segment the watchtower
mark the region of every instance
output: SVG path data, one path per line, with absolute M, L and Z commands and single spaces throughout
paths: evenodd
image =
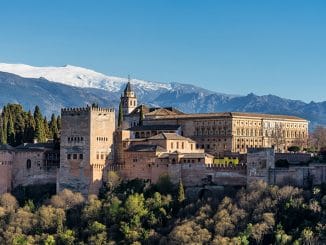
M 80 192 L 84 195 L 97 194 L 102 184 L 103 171 L 106 165 L 112 160 L 113 134 L 115 130 L 115 113 L 113 109 L 86 106 L 85 108 L 66 108 L 61 110 L 62 126 L 61 132 L 60 155 L 60 169 L 58 173 L 57 184 L 57 192 L 66 188 L 75 191 Z
M 130 78 L 129 76 L 128 78 L 128 82 L 124 90 L 124 92 L 122 96 L 121 97 L 121 102 L 122 106 L 123 114 L 124 117 L 130 114 L 137 106 L 137 98 L 134 92 L 131 87 Z

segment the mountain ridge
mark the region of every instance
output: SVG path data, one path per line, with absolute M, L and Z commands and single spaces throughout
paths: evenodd
M 44 104 L 44 110 L 47 115 L 54 112 L 58 115 L 61 107 L 81 106 L 95 102 L 103 106 L 109 106 L 117 108 L 120 96 L 128 79 L 105 75 L 89 69 L 68 65 L 60 67 L 36 67 L 20 64 L 10 64 L 0 63 L 0 85 L 2 89 L 0 91 L 0 105 L 13 102 L 20 103 L 29 110 L 36 103 L 40 103 Z M 159 83 L 136 79 L 130 79 L 139 100 L 139 102 L 153 106 L 173 106 L 187 113 L 232 111 L 289 115 L 298 116 L 310 120 L 312 127 L 318 124 L 326 125 L 326 101 L 322 102 L 313 102 L 308 103 L 298 100 L 285 99 L 274 95 L 265 95 L 259 96 L 252 93 L 245 95 L 232 95 L 211 91 L 197 86 L 173 82 L 171 83 Z

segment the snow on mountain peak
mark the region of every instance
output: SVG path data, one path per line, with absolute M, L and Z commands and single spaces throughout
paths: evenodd
M 108 76 L 89 69 L 75 66 L 67 64 L 63 66 L 57 67 L 52 66 L 48 67 L 38 67 L 22 64 L 14 64 L 0 63 L 0 71 L 11 73 L 27 78 L 44 78 L 50 81 L 56 82 L 68 85 L 79 87 L 84 87 L 104 89 L 113 92 L 119 92 L 129 79 L 123 78 L 112 76 Z M 161 83 L 145 81 L 144 80 L 132 79 L 131 82 L 132 84 L 136 85 L 144 90 L 150 91 L 162 89 L 167 90 L 171 90 L 172 88 L 171 84 L 167 83 Z

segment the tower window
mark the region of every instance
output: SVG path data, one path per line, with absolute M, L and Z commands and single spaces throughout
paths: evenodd
M 74 160 L 77 159 L 77 154 L 73 154 L 73 158 Z
M 67 157 L 68 160 L 72 159 L 71 158 L 71 154 L 68 154 Z
M 31 161 L 29 158 L 26 162 L 26 168 L 29 169 L 31 168 Z
M 83 154 L 79 154 L 79 159 L 83 159 Z

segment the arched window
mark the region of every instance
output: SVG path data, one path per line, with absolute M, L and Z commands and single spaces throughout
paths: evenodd
M 26 162 L 26 168 L 29 169 L 31 168 L 31 161 L 29 158 Z

